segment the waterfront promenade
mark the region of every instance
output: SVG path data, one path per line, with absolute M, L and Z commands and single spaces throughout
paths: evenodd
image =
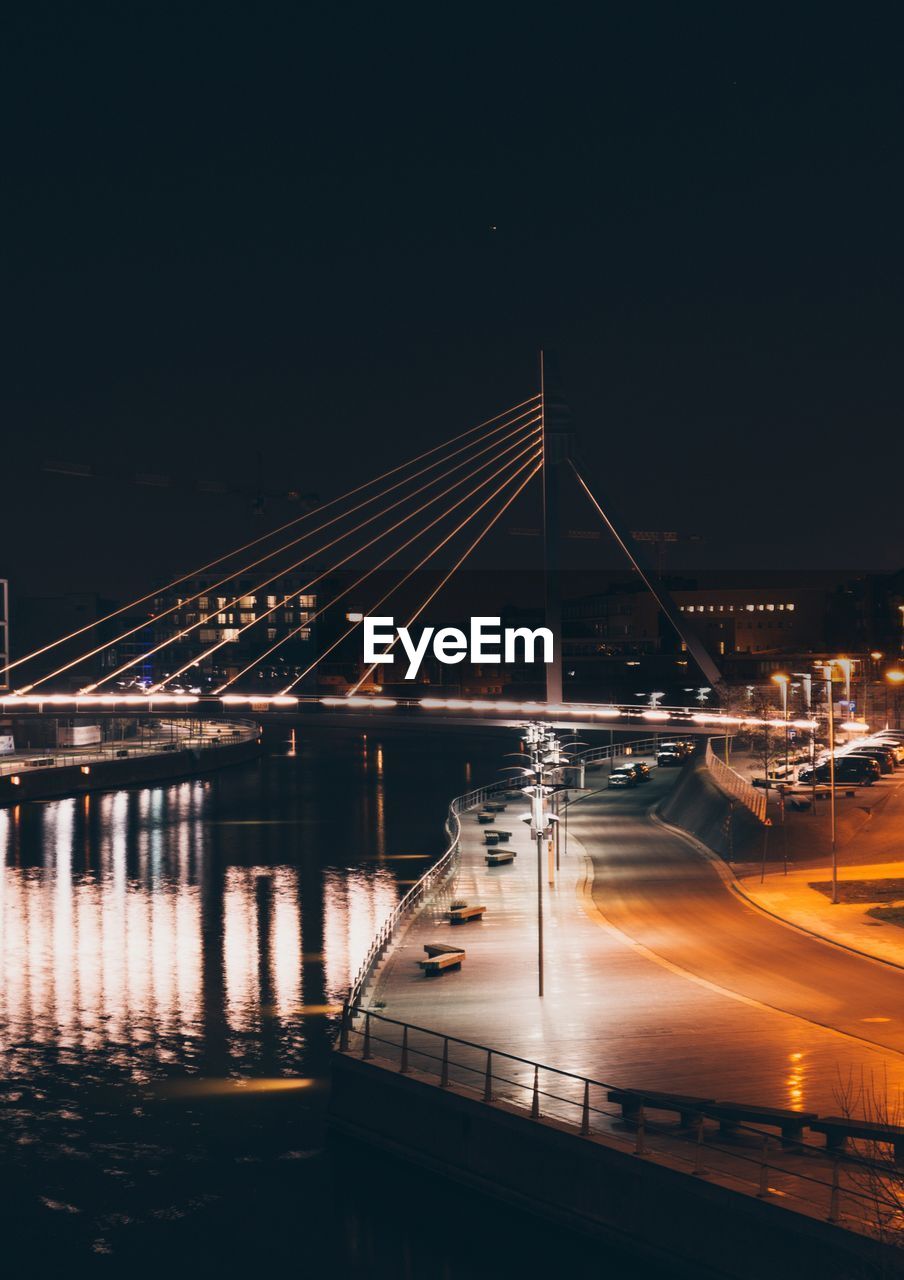
M 654 771 L 651 783 L 629 791 L 596 790 L 572 803 L 556 886 L 544 885 L 546 980 L 543 1000 L 537 995 L 536 849 L 520 816 L 527 803 L 512 801 L 496 823 L 513 833 L 514 865 L 486 867 L 483 829 L 473 812 L 462 814 L 461 864 L 453 882 L 417 916 L 392 945 L 364 1002 L 387 1016 L 612 1084 L 698 1094 L 779 1107 L 837 1113 L 846 1081 L 872 1081 L 893 1092 L 904 1086 L 904 1026 L 900 1014 L 901 974 L 867 959 L 849 955 L 769 919 L 731 893 L 715 865 L 679 833 L 656 824 L 647 814 L 674 784 L 677 771 Z M 466 947 L 463 969 L 426 979 L 418 965 L 425 943 L 439 941 Z M 488 907 L 483 921 L 452 927 L 445 917 L 452 897 Z M 605 772 L 588 769 L 587 787 L 605 787 Z

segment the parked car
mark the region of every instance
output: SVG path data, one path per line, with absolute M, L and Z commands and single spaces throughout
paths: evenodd
M 638 785 L 639 779 L 638 775 L 630 767 L 620 767 L 609 774 L 607 786 L 611 788 L 630 787 Z
M 897 766 L 892 752 L 879 747 L 858 746 L 855 750 L 847 753 L 838 759 L 847 759 L 859 757 L 876 759 L 883 774 L 892 774 Z
M 870 786 L 881 774 L 879 762 L 869 757 L 846 756 L 835 759 L 835 779 L 838 784 Z M 809 766 L 801 767 L 798 772 L 798 782 L 809 784 L 814 781 L 820 784 L 829 784 L 831 779 L 829 762 L 823 762 L 814 769 Z

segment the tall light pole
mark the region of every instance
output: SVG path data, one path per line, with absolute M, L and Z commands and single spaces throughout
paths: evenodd
M 834 710 L 832 677 L 833 663 L 829 662 L 824 665 L 828 704 L 829 766 L 830 788 L 830 832 L 832 867 L 832 904 L 838 904 L 837 871 L 836 822 L 836 802 L 834 736 Z
M 782 701 L 782 711 L 784 723 L 785 763 L 785 781 L 787 781 L 789 770 L 789 746 L 788 723 L 788 701 L 789 679 L 788 675 L 778 673 L 771 677 L 773 682 L 780 686 Z
M 548 732 L 545 725 L 531 724 L 523 736 L 531 755 L 531 766 L 525 771 L 533 776 L 534 781 L 523 789 L 531 802 L 531 811 L 524 819 L 530 823 L 531 833 L 536 840 L 537 858 L 537 925 L 538 947 L 538 995 L 543 998 L 544 992 L 545 960 L 544 955 L 543 884 L 543 846 L 552 820 L 545 810 L 545 797 L 552 789 L 544 784 L 542 756 L 548 745 Z
M 889 686 L 894 687 L 894 711 L 895 727 L 900 729 L 899 704 L 899 691 L 901 686 L 904 681 L 904 671 L 897 669 L 886 671 L 886 726 L 888 726 L 888 690 Z

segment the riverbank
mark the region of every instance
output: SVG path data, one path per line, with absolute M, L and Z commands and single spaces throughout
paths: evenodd
M 174 781 L 252 759 L 260 752 L 261 740 L 258 725 L 247 722 L 220 722 L 209 731 L 191 735 L 163 736 L 142 744 L 114 743 L 78 751 L 32 751 L 15 761 L 4 759 L 0 785 L 0 806 L 16 805 L 25 801 L 48 800 L 119 788 Z

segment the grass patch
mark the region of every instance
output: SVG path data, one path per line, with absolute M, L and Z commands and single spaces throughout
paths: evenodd
M 880 903 L 904 899 L 904 878 L 894 878 L 871 880 L 844 880 L 838 882 L 838 900 L 843 903 Z M 831 898 L 832 888 L 830 881 L 823 882 L 810 882 L 809 887 Z
M 884 923 L 891 923 L 899 926 L 904 927 L 904 906 L 878 906 L 870 909 L 866 914 Z

